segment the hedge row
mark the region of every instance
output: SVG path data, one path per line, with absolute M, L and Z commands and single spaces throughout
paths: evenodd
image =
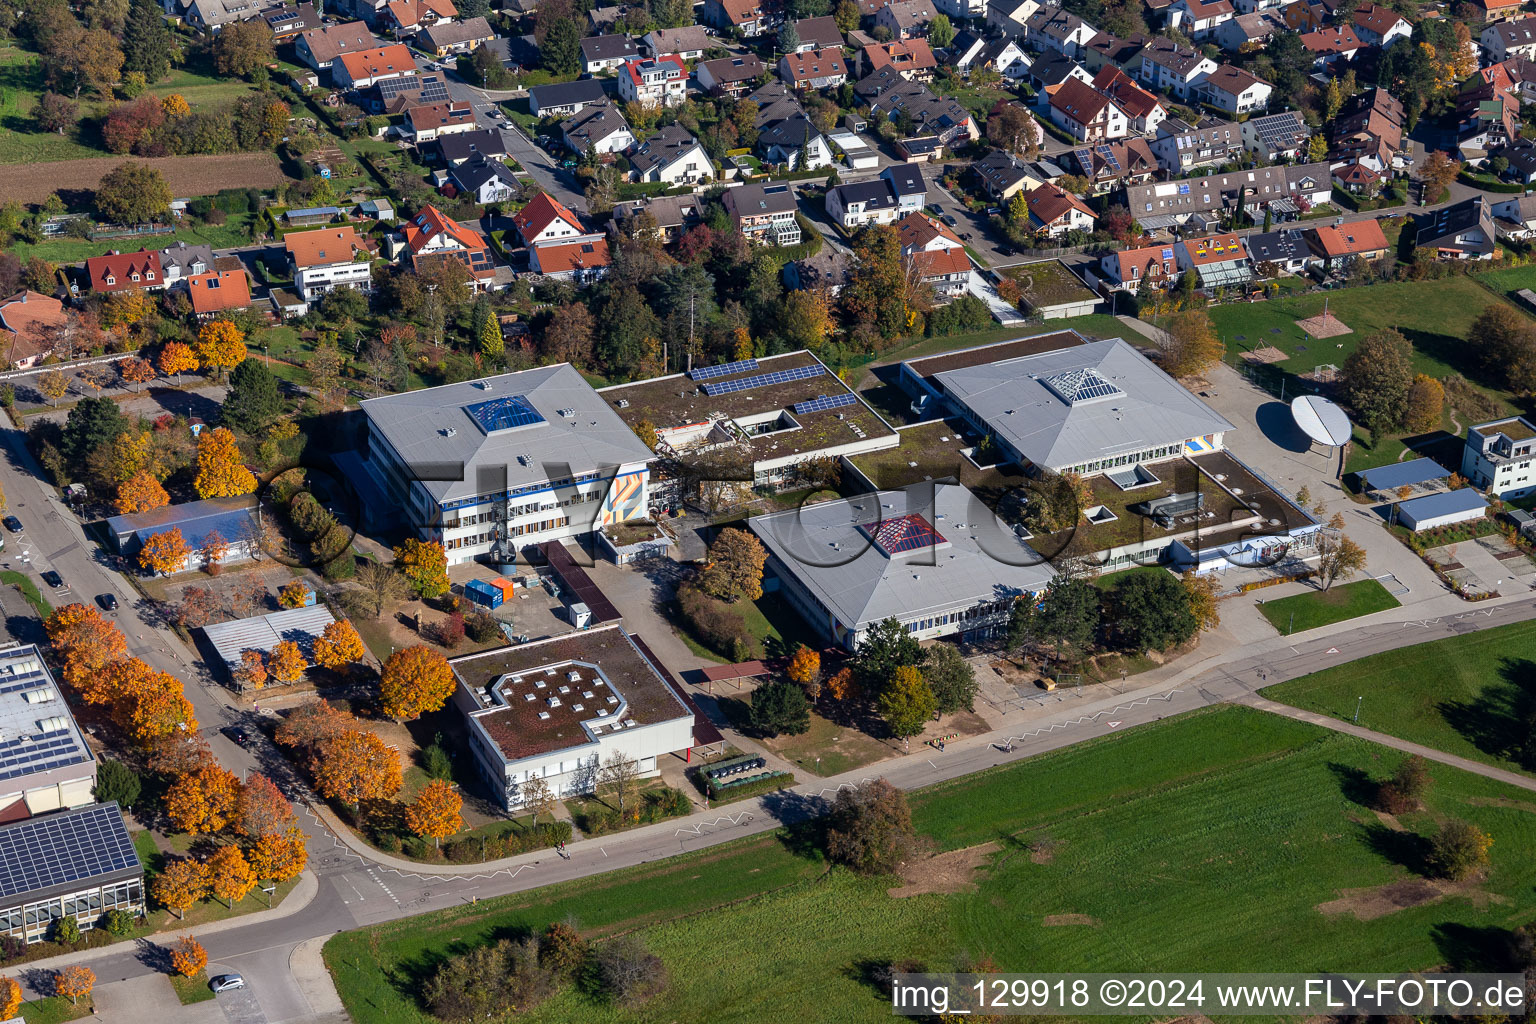
M 448 861 L 459 864 L 493 860 L 549 848 L 571 840 L 573 831 L 570 821 L 544 822 L 531 828 L 509 832 L 499 837 L 482 839 L 470 837 L 450 842 L 443 847 L 444 856 Z
M 693 805 L 685 792 L 669 787 L 646 792 L 639 804 L 628 807 L 622 815 L 617 810 L 605 806 L 589 804 L 574 814 L 577 825 L 586 836 L 599 836 L 631 826 L 652 823 L 692 813 Z
M 1512 194 L 1522 194 L 1527 191 L 1527 186 L 1520 183 L 1512 183 L 1499 181 L 1463 170 L 1458 173 L 1457 180 L 1462 183 L 1484 191 L 1490 192 Z
M 796 781 L 792 774 L 780 771 L 773 771 L 764 776 L 760 776 L 735 782 L 720 783 L 712 779 L 708 781 L 709 796 L 714 799 L 736 800 L 757 796 L 767 792 L 776 791 L 793 786 Z

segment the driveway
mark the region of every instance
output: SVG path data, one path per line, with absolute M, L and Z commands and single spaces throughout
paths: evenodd
M 971 294 L 985 302 L 995 319 L 1004 326 L 1025 323 L 1025 317 L 1011 304 L 1002 299 L 995 286 L 973 266 L 969 276 L 968 289 Z

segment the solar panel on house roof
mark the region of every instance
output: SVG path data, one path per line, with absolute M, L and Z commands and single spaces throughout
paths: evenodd
M 532 425 L 545 422 L 544 417 L 534 409 L 524 395 L 511 395 L 465 406 L 465 410 L 487 434 L 497 431 Z
M 706 383 L 701 387 L 707 395 L 713 396 L 765 386 L 819 376 L 824 372 L 824 367 L 817 363 L 785 370 L 730 380 Z
M 716 378 L 738 372 L 757 369 L 758 365 L 756 358 L 749 358 L 744 360 L 711 366 L 697 367 L 689 371 L 689 376 L 696 381 Z
M 8 898 L 21 894 L 73 883 L 137 867 L 139 863 L 116 803 L 109 803 L 25 820 L 0 830 L 0 898 Z
M 833 396 L 821 395 L 815 399 L 794 404 L 793 409 L 794 413 L 801 414 L 832 409 L 854 404 L 856 400 L 855 395 L 849 392 L 844 392 Z
M 933 547 L 947 542 L 920 514 L 909 514 L 872 524 L 866 524 L 861 528 L 888 557 L 907 551 Z
M 1111 147 L 1107 145 L 1102 145 L 1097 147 L 1097 152 L 1110 168 L 1117 171 L 1121 169 L 1121 166 Z

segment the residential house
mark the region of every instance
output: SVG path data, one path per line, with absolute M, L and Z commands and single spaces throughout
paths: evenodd
M 1028 204 L 1030 227 L 1035 233 L 1060 238 L 1072 231 L 1092 233 L 1097 217 L 1078 197 L 1048 182 L 1024 194 Z
M 1268 10 L 1281 10 L 1297 4 L 1299 0 L 1234 0 L 1234 5 L 1239 15 L 1253 13 Z
M 1150 38 L 1142 33 L 1132 33 L 1123 39 L 1107 32 L 1100 32 L 1085 45 L 1081 58 L 1083 64 L 1089 72 L 1096 74 L 1106 67 L 1128 67 Z
M 1516 416 L 1506 419 L 1474 424 L 1467 428 L 1460 469 L 1462 475 L 1476 488 L 1484 488 L 1492 496 L 1507 500 L 1528 496 L 1536 486 L 1531 483 L 1532 475 L 1533 450 L 1536 446 L 1536 425 L 1524 417 Z M 1461 495 L 1473 488 L 1462 488 L 1440 494 Z M 1469 511 L 1461 514 L 1462 520 L 1471 515 Z M 1481 501 L 1474 493 L 1470 500 Z
M 174 245 L 159 251 L 160 264 L 164 285 L 169 288 L 192 276 L 205 273 L 213 269 L 215 264 L 215 258 L 212 246 L 189 244 L 184 241 L 179 241 Z
M 1126 249 L 1100 257 L 1097 276 L 1113 286 L 1138 295 L 1143 288 L 1154 289 L 1166 289 L 1177 283 L 1179 274 L 1174 248 L 1169 244 Z
M 620 202 L 613 208 L 610 230 L 622 234 L 632 234 L 643 229 L 652 232 L 659 241 L 669 245 L 699 221 L 699 199 L 691 194 L 674 196 L 658 196 Z
M 484 17 L 474 17 L 461 21 L 441 22 L 418 32 L 413 42 L 416 48 L 440 58 L 456 54 L 470 53 L 495 39 L 496 35 Z
M 574 153 L 584 155 L 588 153 L 604 154 L 624 152 L 635 143 L 635 136 L 620 110 L 614 104 L 596 104 L 587 107 L 562 122 L 559 127 L 564 144 Z
M 1200 52 L 1163 37 L 1157 37 L 1147 43 L 1135 58 L 1133 65 L 1124 70 L 1153 90 L 1167 92 L 1182 100 L 1192 99 L 1196 94 L 1198 83 L 1217 69 L 1217 63 Z
M 1233 20 L 1236 12 L 1231 0 L 1173 0 L 1166 10 L 1168 27 L 1180 30 L 1195 41 L 1204 41 L 1214 35 L 1221 26 Z
M 756 37 L 764 31 L 764 12 L 758 0 L 705 0 L 701 16 L 704 23 L 718 30 L 736 29 L 744 37 Z
M 874 19 L 875 28 L 884 27 L 890 30 L 893 39 L 904 40 L 920 37 L 926 37 L 929 25 L 938 10 L 930 0 L 898 0 L 880 8 Z
M 1098 30 L 1076 15 L 1058 7 L 1043 7 L 1035 12 L 1025 23 L 1024 41 L 1029 48 L 1041 52 L 1055 52 L 1074 59 L 1081 57 L 1087 44 L 1098 34 Z
M 351 225 L 285 234 L 283 241 L 296 292 L 303 303 L 310 303 L 339 286 L 366 292 L 371 291 L 373 248 Z
M 685 61 L 696 61 L 713 45 L 705 29 L 696 25 L 689 25 L 684 27 L 653 30 L 643 37 L 642 43 L 647 53 L 654 58 L 675 56 Z
M 627 153 L 635 180 L 646 182 L 666 182 L 670 184 L 691 184 L 714 177 L 714 168 L 705 150 L 695 137 L 680 125 L 674 124 L 662 128 L 643 142 L 637 144 Z
M 760 60 L 755 54 L 748 53 L 741 56 L 724 57 L 702 62 L 696 66 L 695 71 L 700 88 L 710 95 L 736 97 L 744 94 L 752 89 L 757 79 L 764 74 L 765 70 Z
M 1155 132 L 1158 126 L 1167 116 L 1166 109 L 1157 97 L 1143 88 L 1118 68 L 1106 66 L 1098 71 L 1092 82 L 1092 87 L 1111 99 L 1125 114 L 1130 131 L 1148 134 Z
M 1332 123 L 1332 145 L 1329 157 L 1336 161 L 1365 163 L 1378 172 L 1389 172 L 1405 165 L 1405 112 L 1402 103 L 1383 88 L 1376 88 L 1349 98 Z
M 947 49 L 949 63 L 956 71 L 968 76 L 972 70 L 992 70 L 1009 78 L 1018 78 L 1027 73 L 1031 62 L 1015 40 L 1005 37 L 987 39 L 968 32 L 961 32 Z
M 376 16 L 374 20 L 382 33 L 391 33 L 395 39 L 416 34 L 435 26 L 453 22 L 459 14 L 451 0 L 388 0 L 381 9 L 375 6 Z
M 1126 193 L 1127 206 L 1138 223 L 1149 231 L 1185 225 L 1194 217 L 1211 218 L 1236 209 L 1241 191 L 1244 208 L 1258 217 L 1267 210 L 1276 221 L 1295 219 L 1302 212 L 1330 198 L 1332 191 L 1327 162 L 1310 164 L 1268 166 L 1185 179 L 1128 186 Z
M 804 18 L 795 21 L 795 31 L 798 42 L 797 51 L 822 50 L 830 48 L 840 48 L 844 46 L 844 38 L 834 17 L 829 15 L 820 17 Z
M 1375 260 L 1387 254 L 1388 244 L 1378 222 L 1374 219 L 1352 222 L 1343 222 L 1311 228 L 1308 232 L 1308 244 L 1323 263 L 1328 272 L 1340 272 L 1356 259 Z
M 782 275 L 785 285 L 791 289 L 824 292 L 830 297 L 836 297 L 849 281 L 853 265 L 852 254 L 825 246 L 817 255 L 787 263 Z
M 1337 5 L 1336 0 L 1297 0 L 1284 6 L 1278 11 L 1285 20 L 1288 27 L 1300 34 L 1320 30 L 1333 21 Z
M 1250 234 L 1245 238 L 1251 263 L 1257 276 L 1262 272 L 1268 277 L 1268 268 L 1299 275 L 1318 260 L 1308 245 L 1305 232 L 1299 228 L 1283 228 L 1273 231 Z
M 1160 124 L 1152 149 L 1164 170 L 1171 176 L 1182 175 L 1200 167 L 1215 167 L 1235 161 L 1244 150 L 1241 126 L 1235 123 L 1212 118 L 1202 118 L 1195 126 L 1171 116 Z
M 215 34 L 228 24 L 253 20 L 261 16 L 264 9 L 256 0 L 191 0 L 186 7 L 184 19 L 189 26 L 204 33 Z
M 451 166 L 448 173 L 451 181 L 459 193 L 472 195 L 477 203 L 482 205 L 509 201 L 522 194 L 522 189 L 513 172 L 501 161 L 482 153 L 477 153 L 467 159 Z
M 601 81 L 588 79 L 531 87 L 528 91 L 530 113 L 539 118 L 573 114 L 589 104 L 607 101 L 608 97 Z
M 607 70 L 618 69 L 628 61 L 637 59 L 641 56 L 638 46 L 628 35 L 613 34 L 588 37 L 580 41 L 583 71 L 588 74 L 597 74 Z
M 557 199 L 545 192 L 540 192 L 513 217 L 513 228 L 524 246 L 530 247 L 546 243 L 569 241 L 586 233 L 577 216 Z
M 1366 47 L 1350 25 L 1336 25 L 1301 34 L 1301 42 L 1314 59 L 1314 66 L 1320 69 L 1326 68 L 1338 63 L 1352 61 L 1358 52 Z
M 780 58 L 777 69 L 780 79 L 795 90 L 831 88 L 840 85 L 848 80 L 848 67 L 840 48 L 828 48 L 821 50 L 802 50 L 784 55 Z
M 1244 146 L 1263 163 L 1271 164 L 1283 161 L 1297 161 L 1305 157 L 1312 130 L 1298 111 L 1288 111 L 1251 118 L 1241 124 Z
M 478 291 L 491 285 L 495 272 L 488 243 L 478 232 L 449 218 L 429 204 L 404 226 L 405 249 L 413 266 L 418 272 L 432 263 L 450 260 L 457 261 L 469 271 L 472 290 Z
M 1528 194 L 1523 196 L 1513 197 L 1494 203 L 1491 208 L 1496 230 L 1499 234 L 1514 240 L 1526 240 L 1536 236 L 1536 194 Z
M 100 293 L 130 290 L 162 290 L 166 284 L 158 252 L 143 250 L 127 254 L 114 251 L 104 255 L 90 258 L 86 262 L 86 276 L 92 291 Z
M 1272 10 L 1262 10 L 1246 14 L 1240 14 L 1220 26 L 1214 33 L 1213 40 L 1224 52 L 1237 53 L 1256 46 L 1264 46 L 1277 31 L 1288 30 L 1283 18 Z
M 1400 39 L 1410 38 L 1412 31 L 1412 25 L 1395 10 L 1372 3 L 1364 3 L 1355 9 L 1351 17 L 1352 26 L 1358 38 L 1365 44 L 1384 50 Z
M 1495 21 L 1518 16 L 1523 6 L 1522 0 L 1470 0 L 1471 4 L 1480 13 L 1472 20 L 1486 22 Z
M 1536 16 L 1500 21 L 1488 25 L 1481 34 L 1480 41 L 1492 62 L 1501 63 L 1512 57 L 1522 57 L 1528 59 L 1536 59 Z
M 1047 90 L 1046 96 L 1047 111 L 1052 121 L 1082 142 L 1103 142 L 1125 137 L 1128 131 L 1128 123 L 1125 113 L 1108 96 L 1073 79 Z
M 1514 144 L 1506 146 L 1499 150 L 1498 154 L 1506 159 L 1509 165 L 1503 176 L 1506 180 L 1523 184 L 1528 186 L 1536 184 L 1536 145 L 1528 140 L 1521 140 Z
M 1195 270 L 1200 288 L 1211 289 L 1246 285 L 1253 280 L 1253 274 L 1248 253 L 1241 238 L 1233 234 L 1220 234 L 1180 240 L 1174 245 L 1177 264 L 1180 271 Z
M 657 59 L 645 58 L 626 61 L 618 74 L 618 94 L 627 101 L 637 102 L 644 106 L 677 106 L 683 104 L 686 94 L 688 72 L 681 59 L 674 55 Z
M 907 262 L 916 278 L 922 283 L 928 285 L 935 300 L 944 304 L 968 292 L 972 268 L 971 261 L 963 248 L 945 248 L 936 250 L 914 252 L 907 256 Z
M 360 20 L 318 28 L 302 32 L 294 45 L 295 53 L 299 60 L 318 71 L 329 70 L 336 59 L 344 53 L 370 50 L 377 46 L 377 42 L 366 24 Z
M 1198 95 L 1202 101 L 1235 117 L 1266 109 L 1274 88 L 1271 84 L 1248 72 L 1227 64 L 1223 64 L 1198 85 Z
M 228 257 L 221 261 L 234 265 L 189 276 L 186 281 L 194 315 L 200 319 L 207 319 L 224 312 L 249 308 L 252 301 L 247 273 L 237 257 Z
M 401 133 L 419 146 L 443 136 L 476 131 L 476 111 L 469 102 L 448 101 L 442 103 L 414 106 L 407 110 Z
M 1366 198 L 1374 198 L 1379 192 L 1383 183 L 1382 175 L 1367 165 L 1362 163 L 1336 165 L 1331 171 L 1335 187 L 1356 196 Z
M 761 159 L 773 164 L 781 164 L 791 170 L 799 168 L 814 169 L 831 165 L 834 159 L 831 147 L 827 139 L 812 123 L 799 103 L 782 82 L 773 81 L 750 94 L 748 98 L 759 104 L 755 119 L 758 130 L 756 149 Z
M 950 97 L 937 96 L 928 88 L 920 83 L 905 81 L 889 67 L 861 80 L 856 86 L 856 95 L 868 102 L 873 110 L 883 110 L 891 119 L 899 118 L 904 111 L 917 127 L 915 135 L 931 135 L 937 137 L 943 146 L 953 146 L 957 139 L 973 140 L 980 137 L 980 131 L 970 113 L 960 102 Z
M 1027 70 L 1029 83 L 1039 92 L 1073 78 L 1090 85 L 1094 77 L 1086 68 L 1075 60 L 1062 54 L 1050 53 L 1038 57 L 1031 62 Z
M 1151 180 L 1159 171 L 1158 161 L 1152 152 L 1149 140 L 1142 138 L 1130 138 L 1102 145 L 1077 147 L 1063 157 L 1073 172 L 1087 179 L 1092 185 L 1092 194 L 1098 195 Z
M 449 96 L 444 75 L 439 72 L 381 80 L 360 93 L 357 98 L 358 104 L 371 113 L 395 116 L 404 114 L 410 107 L 448 100 Z
M 944 14 L 953 21 L 958 20 L 964 22 L 984 19 L 987 13 L 988 0 L 935 0 L 935 5 L 940 13 Z
M 479 155 L 483 155 L 496 160 L 502 160 L 508 155 L 505 141 L 500 131 L 492 128 L 439 138 L 436 147 L 438 155 L 447 167 L 453 167 Z
M 787 184 L 763 184 L 753 183 L 727 189 L 722 196 L 722 203 L 737 229 L 752 243 L 782 246 L 799 244 L 802 231 L 796 219 L 797 204 L 793 189 Z
M 609 246 L 606 240 L 600 237 L 591 237 L 579 241 L 538 246 L 531 249 L 529 255 L 531 272 L 560 280 L 568 280 L 580 285 L 590 284 L 606 276 L 610 262 Z
M 824 202 L 828 217 L 835 223 L 852 230 L 871 224 L 893 224 L 898 219 L 897 196 L 885 180 L 878 179 L 842 184 L 827 189 Z
M 905 214 L 897 223 L 898 240 L 904 256 L 919 252 L 926 252 L 963 248 L 963 241 L 946 225 L 920 211 Z
M 0 344 L 4 344 L 4 361 L 10 368 L 21 370 L 30 369 L 42 358 L 52 353 L 54 347 L 63 337 L 69 325 L 69 315 L 60 299 L 28 290 L 24 290 L 0 302 Z
M 1001 35 L 1013 39 L 1021 39 L 1027 30 L 1026 21 L 1045 5 L 1041 0 L 987 0 L 985 15 L 986 28 L 989 33 Z
M 937 62 L 927 39 L 919 39 L 894 40 L 887 43 L 868 46 L 861 50 L 859 55 L 860 69 L 865 76 L 889 67 L 893 69 L 903 78 L 910 81 L 928 82 L 932 80 Z
M 1001 149 L 994 149 L 978 160 L 971 162 L 970 169 L 977 176 L 988 196 L 1000 203 L 1009 199 L 1018 192 L 1032 190 L 1055 179 L 1040 170 L 1038 164 L 1028 163 Z
M 367 50 L 340 54 L 333 63 L 331 69 L 333 81 L 339 89 L 363 89 L 380 81 L 416 75 L 419 71 L 408 47 L 402 44 L 392 44 L 386 46 Z
M 282 43 L 294 38 L 303 32 L 319 28 L 322 24 L 320 16 L 316 14 L 313 4 L 296 4 L 264 9 L 261 16 L 272 33 L 275 42 Z
M 601 6 L 589 10 L 587 14 L 587 28 L 594 35 L 611 34 L 617 29 L 619 21 L 626 11 L 623 7 L 615 6 Z
M 1484 261 L 1494 259 L 1498 254 L 1492 204 L 1481 194 L 1438 210 L 1413 216 L 1414 244 L 1417 249 L 1433 249 L 1440 259 Z

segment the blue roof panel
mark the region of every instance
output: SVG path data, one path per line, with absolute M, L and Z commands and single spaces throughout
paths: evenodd
M 1489 502 L 1474 488 L 1465 488 L 1433 494 L 1403 502 L 1398 506 L 1399 512 L 1417 521 L 1436 518 L 1441 516 L 1485 509 Z
M 1452 473 L 1431 459 L 1420 458 L 1373 468 L 1361 474 L 1363 481 L 1370 490 L 1390 490 L 1406 485 L 1418 484 L 1449 477 Z
M 0 900 L 62 885 L 79 883 L 141 866 L 117 804 L 107 803 L 31 818 L 0 829 Z

